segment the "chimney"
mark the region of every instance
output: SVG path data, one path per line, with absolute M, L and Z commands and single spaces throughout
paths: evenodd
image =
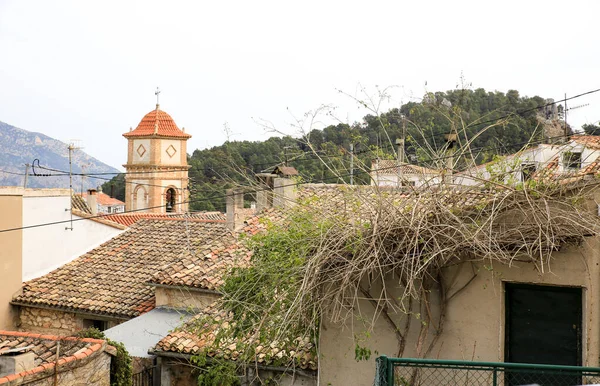
M 274 179 L 277 175 L 269 173 L 256 173 L 257 180 L 259 184 L 256 193 L 256 211 L 259 212 L 267 208 L 271 208 L 273 205 L 273 197 Z
M 88 189 L 87 194 L 87 203 L 91 210 L 92 215 L 96 215 L 97 213 L 97 191 L 94 189 Z
M 275 178 L 273 182 L 274 186 L 273 193 L 273 207 L 278 208 L 288 208 L 295 204 L 296 200 L 296 188 L 295 184 L 293 180 L 289 178 Z
M 34 352 L 32 351 L 23 352 L 23 350 L 33 349 L 33 345 L 28 347 L 21 348 L 16 352 L 7 352 L 6 354 L 0 355 L 0 377 L 4 377 L 13 374 L 17 374 L 21 372 L 30 370 L 36 367 L 34 362 L 35 358 Z
M 243 210 L 244 208 L 244 204 L 243 191 L 236 189 L 228 189 L 226 199 L 226 225 L 229 230 L 234 231 L 238 229 L 242 224 L 244 220 Z

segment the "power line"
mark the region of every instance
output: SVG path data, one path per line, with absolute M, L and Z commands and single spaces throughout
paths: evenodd
M 280 186 L 283 187 L 290 187 L 316 183 L 323 183 L 328 180 L 339 180 L 350 176 L 350 174 L 338 175 L 317 180 L 315 179 L 302 182 L 296 182 Z M 4 229 L 0 230 L 0 233 L 41 227 L 62 224 L 71 222 L 71 220 L 58 221 L 38 224 L 14 228 Z M 200 199 L 183 201 L 175 204 L 176 205 L 191 204 L 189 203 L 204 202 L 220 198 L 225 198 L 231 196 L 231 194 L 223 194 L 213 197 L 209 197 Z M 358 174 L 371 174 L 369 173 L 393 169 L 397 168 L 397 164 L 393 166 L 381 168 L 369 171 L 363 170 L 359 170 Z M 120 214 L 133 213 L 164 207 L 162 204 L 158 206 L 148 207 L 121 212 Z M 100 215 L 90 216 L 72 220 L 73 222 L 103 218 L 109 215 L 105 214 Z M 262 191 L 271 190 L 270 186 L 265 188 L 253 189 L 250 193 L 256 193 Z M 517 169 L 513 170 L 505 173 L 515 172 Z

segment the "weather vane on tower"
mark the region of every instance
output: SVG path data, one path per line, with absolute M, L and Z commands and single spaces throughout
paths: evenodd
M 157 99 L 156 106 L 157 111 L 159 108 L 159 95 L 161 92 L 159 88 L 160 87 L 157 87 L 155 93 Z

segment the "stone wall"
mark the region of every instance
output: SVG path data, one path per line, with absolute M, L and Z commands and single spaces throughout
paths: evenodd
M 55 335 L 71 335 L 86 328 L 84 324 L 84 319 L 92 318 L 83 316 L 75 313 L 67 312 L 56 310 L 19 306 L 19 330 Z M 107 321 L 107 328 L 113 327 L 122 321 Z
M 83 325 L 82 318 L 78 318 L 75 313 L 71 313 L 46 309 L 28 307 L 20 306 L 20 310 L 19 314 L 20 320 L 20 330 L 57 335 L 64 335 L 74 333 L 83 329 Z

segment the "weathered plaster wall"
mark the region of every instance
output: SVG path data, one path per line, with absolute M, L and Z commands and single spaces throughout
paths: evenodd
M 184 287 L 155 287 L 155 295 L 156 307 L 169 307 L 181 309 L 202 309 L 211 304 L 221 296 L 216 293 L 201 292 L 188 289 Z
M 0 233 L 0 328 L 7 330 L 15 329 L 16 315 L 9 303 L 15 293 L 21 290 L 22 264 L 23 232 L 20 230 Z M 19 188 L 0 188 L 0 229 L 7 229 L 20 228 L 23 224 L 22 220 L 23 190 Z
M 573 247 L 554 254 L 548 271 L 543 274 L 538 273 L 531 263 L 516 262 L 510 266 L 480 262 L 473 265 L 465 263 L 446 270 L 443 275 L 449 297 L 472 279 L 470 284 L 450 299 L 448 303 L 443 333 L 430 354 L 429 358 L 502 362 L 504 358 L 505 317 L 504 298 L 504 283 L 508 282 L 563 286 L 574 286 L 583 288 L 583 319 L 582 323 L 583 349 L 583 366 L 599 366 L 600 319 L 597 311 L 600 294 L 600 240 L 590 238 L 580 247 Z M 370 334 L 365 335 L 364 331 L 369 329 L 365 322 L 373 319 L 373 306 L 367 301 L 361 301 L 360 308 L 363 318 L 355 318 L 345 326 L 324 322 L 321 332 L 319 365 L 321 385 L 372 384 L 374 377 L 375 367 L 374 360 L 377 355 L 398 356 L 397 336 L 383 318 L 378 318 Z M 426 310 L 413 310 L 412 320 L 403 357 L 415 357 L 418 333 L 422 320 L 417 314 Z M 355 358 L 355 335 L 361 339 L 361 345 L 370 348 L 374 354 L 370 360 L 357 362 Z M 433 291 L 431 308 L 436 323 L 439 309 L 439 293 Z M 392 316 L 400 326 L 404 326 L 406 315 L 398 314 Z M 394 288 L 395 297 L 400 294 L 397 284 L 390 278 L 387 288 Z M 435 333 L 430 327 L 425 348 Z M 372 293 L 377 293 L 378 288 L 373 288 Z

